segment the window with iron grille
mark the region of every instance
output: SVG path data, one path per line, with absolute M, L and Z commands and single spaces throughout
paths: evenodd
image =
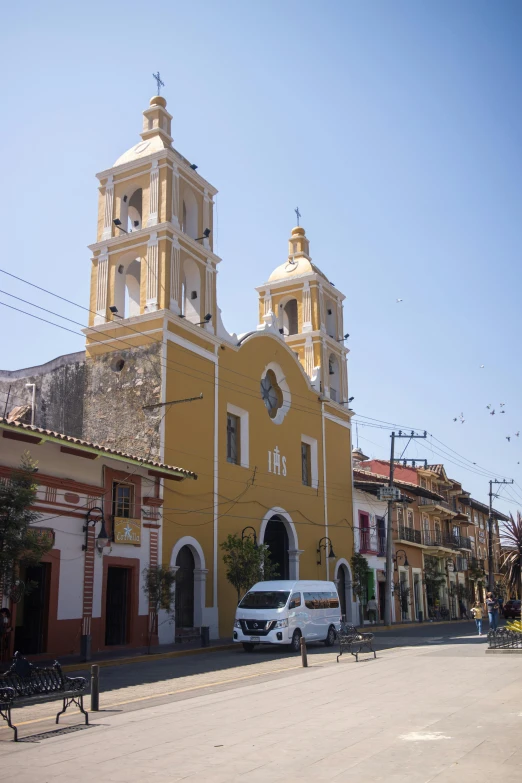
M 311 486 L 311 448 L 309 444 L 302 442 L 301 445 L 301 453 L 302 475 L 302 483 L 307 486 Z
M 227 461 L 234 464 L 240 464 L 240 450 L 239 446 L 240 442 L 240 418 L 234 414 L 228 413 L 227 416 Z
M 117 482 L 113 482 L 113 514 L 115 517 L 132 518 L 134 514 L 134 485 Z

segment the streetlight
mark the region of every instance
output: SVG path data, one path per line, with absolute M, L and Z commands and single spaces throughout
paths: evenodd
M 254 547 L 257 548 L 257 535 L 255 529 L 251 526 L 246 526 L 242 531 L 241 537 L 243 541 L 245 537 L 253 537 Z M 246 534 L 246 531 L 252 531 L 252 535 L 250 536 L 250 534 Z
M 88 550 L 88 534 L 89 526 L 91 523 L 94 527 L 98 521 L 101 521 L 101 527 L 96 542 L 96 546 L 100 554 L 107 545 L 108 545 L 109 539 L 106 529 L 103 511 L 100 507 L 96 507 L 89 509 L 89 510 L 86 516 L 86 523 L 83 529 L 85 533 L 85 542 L 82 546 L 83 551 Z M 95 512 L 99 515 L 96 519 L 91 519 L 91 515 Z
M 336 556 L 333 550 L 333 546 L 330 538 L 325 536 L 326 537 L 321 538 L 319 542 L 317 551 L 318 557 L 317 565 L 321 565 L 322 560 L 321 557 L 321 549 L 325 549 L 325 554 L 327 549 L 329 545 L 328 559 L 335 559 Z

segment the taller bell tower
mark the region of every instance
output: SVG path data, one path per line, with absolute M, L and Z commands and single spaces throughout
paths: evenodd
M 117 318 L 119 322 L 164 310 L 183 316 L 191 323 L 205 322 L 202 327 L 213 333 L 216 320 L 216 266 L 220 259 L 213 253 L 213 199 L 218 191 L 197 173 L 197 168 L 172 147 L 172 119 L 163 96 L 154 96 L 144 113 L 141 140 L 119 158 L 111 168 L 100 173 L 97 242 L 90 246 L 92 253 L 91 302 L 91 325 L 101 325 Z
M 287 260 L 273 271 L 266 284 L 257 288 L 259 295 L 259 330 L 269 329 L 276 332 L 296 354 L 312 384 L 317 390 L 333 402 L 344 403 L 348 398 L 346 359 L 348 351 L 343 342 L 343 301 L 345 297 L 312 261 L 310 254 L 309 241 L 302 226 L 293 227 L 289 240 Z

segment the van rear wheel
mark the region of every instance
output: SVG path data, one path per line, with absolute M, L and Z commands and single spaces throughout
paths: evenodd
M 330 647 L 334 645 L 336 640 L 336 632 L 334 626 L 331 625 L 328 630 L 328 633 L 326 638 L 324 641 L 325 646 Z
M 300 652 L 301 642 L 301 633 L 299 630 L 295 630 L 293 634 L 291 643 L 290 644 L 290 651 L 296 653 Z
M 254 651 L 256 645 L 253 643 L 245 643 L 244 641 L 243 646 L 243 648 L 245 652 L 249 652 L 249 653 Z

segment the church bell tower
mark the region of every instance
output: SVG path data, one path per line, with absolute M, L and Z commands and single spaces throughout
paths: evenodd
M 311 260 L 309 242 L 303 226 L 293 228 L 289 239 L 287 260 L 275 269 L 265 285 L 257 288 L 259 295 L 259 330 L 274 330 L 296 354 L 312 384 L 318 391 L 334 403 L 345 403 L 348 398 L 346 359 L 348 349 L 344 346 L 343 333 L 343 302 L 345 298 Z
M 96 326 L 112 321 L 120 322 L 163 310 L 182 316 L 194 324 L 202 322 L 205 329 L 214 333 L 216 320 L 215 272 L 219 259 L 213 252 L 213 199 L 218 191 L 197 173 L 197 166 L 186 159 L 172 145 L 172 120 L 164 97 L 157 95 L 150 100 L 150 105 L 143 113 L 141 140 L 119 158 L 112 167 L 97 174 L 100 183 L 97 240 L 90 248 L 92 252 L 91 309 L 94 313 L 90 324 Z

